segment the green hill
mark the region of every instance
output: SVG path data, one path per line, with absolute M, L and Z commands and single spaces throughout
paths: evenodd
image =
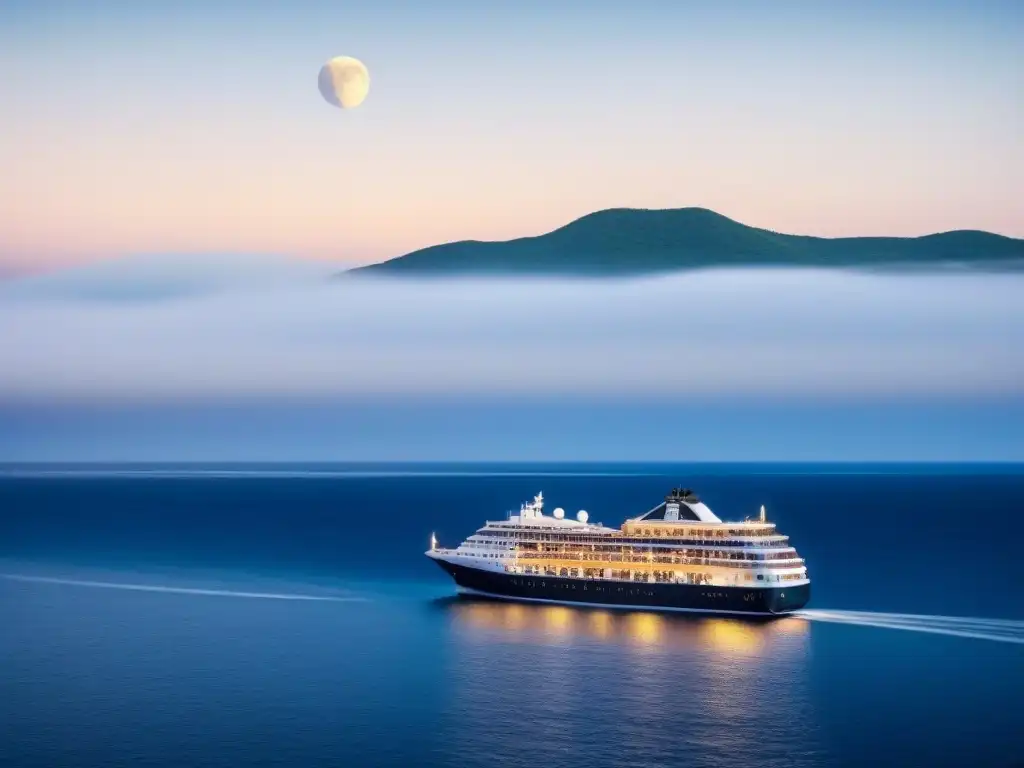
M 465 274 L 489 274 L 606 276 L 656 273 L 701 268 L 736 266 L 874 267 L 932 267 L 1021 268 L 1024 264 L 1024 241 L 981 231 L 955 231 L 918 237 L 870 237 L 824 238 L 782 234 L 747 226 L 704 208 L 686 208 L 661 210 L 610 209 L 589 214 L 547 234 L 499 242 L 461 241 L 429 247 L 377 264 L 350 270 L 355 273 L 419 276 Z

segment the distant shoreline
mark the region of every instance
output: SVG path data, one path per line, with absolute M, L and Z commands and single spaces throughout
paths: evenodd
M 1024 240 L 976 230 L 959 230 L 913 237 L 858 237 L 826 238 L 787 234 L 751 227 L 701 207 L 674 209 L 610 209 L 589 214 L 547 234 L 504 241 L 460 241 L 428 247 L 379 263 L 356 267 L 339 274 L 423 277 L 478 276 L 521 276 L 609 278 L 668 274 L 685 271 L 737 268 L 781 268 L 840 269 L 911 273 L 930 272 L 1024 272 Z

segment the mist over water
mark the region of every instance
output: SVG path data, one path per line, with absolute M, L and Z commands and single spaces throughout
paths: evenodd
M 0 326 L 17 332 L 0 334 L 0 399 L 153 401 L 212 398 L 280 397 L 303 398 L 349 395 L 525 395 L 805 397 L 965 396 L 1017 395 L 1024 391 L 1024 274 L 881 274 L 803 270 L 724 270 L 627 280 L 398 280 L 345 277 L 330 282 L 299 276 L 152 298 L 152 285 L 130 302 L 131 285 L 119 285 L 119 299 L 97 299 L 93 285 L 82 297 L 63 279 L 58 290 L 17 291 L 17 280 L 0 290 Z

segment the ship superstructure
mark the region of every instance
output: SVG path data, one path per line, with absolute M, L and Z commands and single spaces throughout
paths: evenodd
M 675 488 L 655 507 L 613 529 L 591 521 L 584 510 L 570 520 L 560 508 L 544 515 L 542 493 L 503 520 L 490 521 L 454 549 L 439 548 L 433 537 L 428 555 L 453 577 L 461 591 L 511 599 L 583 603 L 616 607 L 642 607 L 675 610 L 777 614 L 799 609 L 808 601 L 810 588 L 805 563 L 773 523 L 767 521 L 763 506 L 756 519 L 724 523 L 690 489 Z

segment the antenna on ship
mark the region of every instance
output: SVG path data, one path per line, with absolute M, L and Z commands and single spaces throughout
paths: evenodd
M 435 535 L 432 531 L 430 539 L 430 550 L 435 551 L 437 547 L 437 540 Z
M 762 523 L 766 522 L 766 510 L 764 505 L 761 505 L 759 518 Z

